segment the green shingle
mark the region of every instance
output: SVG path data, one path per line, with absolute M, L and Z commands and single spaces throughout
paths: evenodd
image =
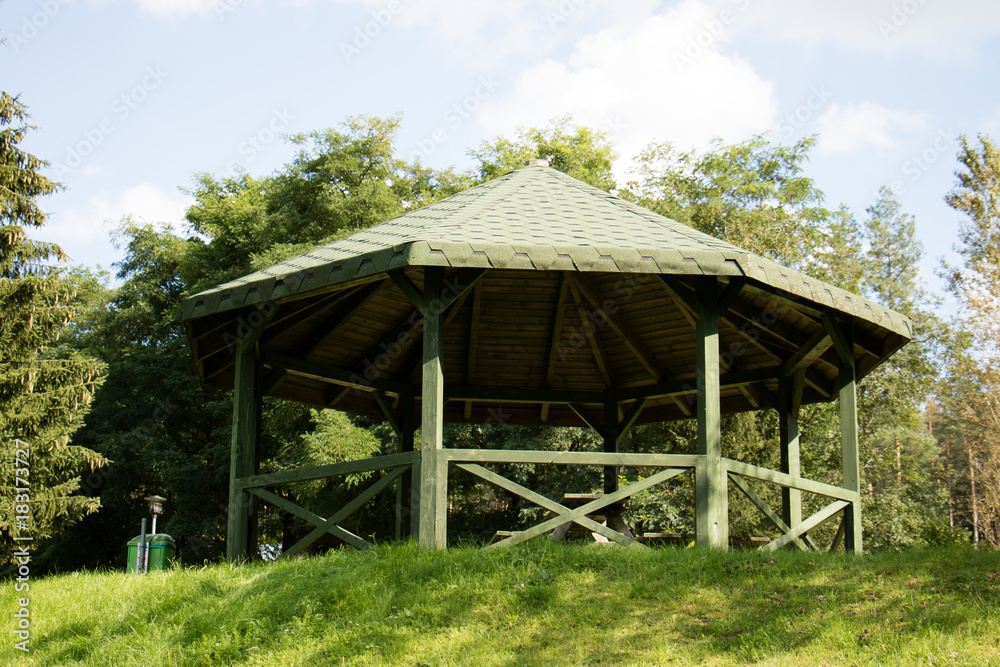
M 792 270 L 583 183 L 549 167 L 529 165 L 481 185 L 268 268 L 188 298 L 183 313 L 188 319 L 341 283 L 396 267 L 429 265 L 461 267 L 683 274 L 742 275 L 910 336 L 910 320 L 879 305 Z

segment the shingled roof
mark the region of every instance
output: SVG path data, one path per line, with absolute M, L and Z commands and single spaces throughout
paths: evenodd
M 401 271 L 418 286 L 422 279 L 417 267 L 440 266 L 455 270 L 488 269 L 476 286 L 478 309 L 509 308 L 520 298 L 522 313 L 533 310 L 532 323 L 523 322 L 520 344 L 534 348 L 513 354 L 524 371 L 522 387 L 594 390 L 611 385 L 621 388 L 686 376 L 686 364 L 676 360 L 684 349 L 679 337 L 691 327 L 681 294 L 696 276 L 721 276 L 721 284 L 740 279 L 746 286 L 729 319 L 731 328 L 758 320 L 753 314 L 782 312 L 775 325 L 762 324 L 763 335 L 742 345 L 755 351 L 742 354 L 741 369 L 766 367 L 793 353 L 821 327 L 822 315 L 850 318 L 857 328 L 860 377 L 912 337 L 910 319 L 890 309 L 712 237 L 595 188 L 547 166 L 528 166 L 276 265 L 189 297 L 183 306 L 202 378 L 231 386 L 231 353 L 222 352 L 217 338 L 235 327 L 247 307 L 277 306 L 264 344 L 306 362 L 320 362 L 357 373 L 371 367 L 370 352 L 416 321 L 413 307 L 386 272 Z M 674 276 L 679 281 L 672 290 L 667 280 L 641 280 L 631 285 L 617 324 L 598 335 L 608 359 L 563 358 L 553 363 L 550 352 L 573 326 L 586 326 L 580 309 L 614 293 L 623 276 Z M 813 376 L 806 400 L 830 400 L 837 366 L 831 354 L 828 363 L 818 356 L 811 369 Z M 448 325 L 457 340 L 476 339 L 471 327 L 482 326 L 482 311 L 459 303 Z M 312 394 L 324 381 L 297 375 L 301 391 L 277 388 L 276 394 L 326 405 L 328 393 Z M 653 361 L 622 351 L 618 326 L 632 327 Z M 450 360 L 455 382 L 469 383 L 470 341 Z M 390 366 L 379 374 L 419 388 L 419 370 Z M 757 408 L 751 390 L 734 389 L 732 410 Z M 352 411 L 380 415 L 377 406 L 363 407 L 364 396 L 352 396 L 337 405 Z M 503 352 L 502 321 L 490 332 L 493 356 Z M 665 401 L 662 416 L 686 416 L 676 400 Z M 648 374 L 643 381 L 641 368 L 652 363 L 673 370 Z M 578 275 L 583 284 L 560 288 L 564 274 Z M 564 331 L 554 331 L 556 311 L 565 308 Z M 558 371 L 559 363 L 578 365 L 564 377 Z M 510 386 L 501 374 L 499 382 L 486 386 Z M 579 423 L 569 412 L 564 422 Z M 659 311 L 658 324 L 647 318 Z M 475 420 L 467 409 L 461 418 Z

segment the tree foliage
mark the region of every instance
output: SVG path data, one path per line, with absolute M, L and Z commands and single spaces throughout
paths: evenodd
M 299 150 L 293 161 L 269 176 L 197 177 L 190 193 L 196 201 L 187 213 L 190 235 L 124 219 L 117 236 L 126 257 L 117 265 L 119 286 L 105 292 L 96 276 L 79 277 L 101 305 L 90 310 L 70 337 L 72 348 L 108 363 L 109 381 L 96 396 L 91 419 L 74 440 L 116 461 L 100 469 L 100 494 L 107 504 L 96 517 L 103 542 L 83 530 L 65 534 L 86 544 L 87 565 L 110 564 L 122 559 L 121 543 L 133 534 L 144 511 L 142 496 L 157 492 L 169 498 L 164 530 L 178 537 L 187 561 L 214 558 L 221 553 L 228 482 L 231 392 L 197 382 L 180 313 L 183 297 L 366 227 L 522 166 L 527 158 L 543 157 L 554 167 L 597 187 L 615 191 L 614 148 L 606 135 L 559 117 L 547 127 L 520 129 L 512 141 L 501 136 L 469 152 L 477 165 L 467 173 L 431 169 L 398 158 L 394 144 L 400 120 L 354 117 L 339 127 L 290 137 Z M 964 490 L 940 491 L 955 456 L 942 455 L 940 435 L 931 436 L 920 407 L 937 371 L 937 343 L 946 328 L 931 315 L 935 304 L 921 288 L 917 268 L 923 251 L 913 238 L 914 223 L 888 190 L 882 190 L 860 223 L 848 209 L 825 209 L 823 193 L 806 174 L 811 138 L 786 147 L 758 137 L 733 146 L 717 142 L 704 151 L 679 152 L 669 144 L 650 145 L 636 160 L 633 177 L 618 194 L 686 224 L 910 314 L 918 324 L 919 338 L 866 378 L 859 388 L 867 545 L 892 549 L 934 541 L 953 533 L 942 517 Z M 381 421 L 310 410 L 292 402 L 265 401 L 262 468 L 270 472 L 394 450 L 394 436 Z M 479 538 L 538 519 L 537 507 L 458 472 L 450 482 L 452 507 L 459 510 L 450 527 L 462 538 Z M 601 447 L 598 435 L 587 429 L 453 424 L 445 431 L 449 446 L 592 451 Z M 840 436 L 836 406 L 822 404 L 801 410 L 803 474 L 812 479 L 840 483 Z M 634 498 L 628 516 L 641 531 L 693 531 L 692 483 L 684 475 Z M 778 468 L 778 421 L 772 410 L 725 417 L 723 455 L 772 468 Z M 555 466 L 497 466 L 497 470 L 553 499 L 568 491 L 600 491 L 601 470 Z M 692 421 L 638 427 L 622 440 L 623 450 L 689 453 L 696 448 Z M 320 512 L 344 502 L 350 489 L 314 481 L 280 491 Z M 390 503 L 383 494 L 345 526 L 361 534 L 392 535 Z M 759 512 L 733 494 L 730 510 L 733 534 L 770 534 L 774 532 Z M 303 531 L 297 519 L 268 507 L 261 512 L 264 539 L 289 543 Z M 775 508 L 781 503 L 778 489 L 761 487 L 760 492 Z M 624 469 L 622 482 L 648 475 L 651 471 Z M 806 512 L 819 502 L 806 494 Z
M 57 345 L 58 334 L 72 321 L 79 302 L 73 283 L 66 277 L 63 263 L 67 258 L 58 245 L 28 238 L 45 224 L 46 216 L 38 201 L 60 187 L 39 172 L 45 163 L 19 147 L 29 129 L 27 112 L 20 100 L 0 91 L 0 453 L 0 487 L 5 501 L 0 512 L 0 557 L 9 557 L 14 533 L 29 535 L 37 540 L 55 535 L 100 508 L 100 500 L 76 494 L 82 477 L 105 461 L 98 453 L 70 442 L 71 436 L 80 427 L 94 393 L 103 381 L 103 365 L 82 353 Z M 17 523 L 14 509 L 15 487 L 30 489 L 30 521 L 25 527 Z M 26 465 L 15 465 L 15 450 L 24 442 L 30 451 Z

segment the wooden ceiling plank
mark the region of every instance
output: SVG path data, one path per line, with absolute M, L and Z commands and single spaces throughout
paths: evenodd
M 610 371 L 610 366 L 605 349 L 601 343 L 597 324 L 589 328 L 585 325 L 588 321 L 588 313 L 582 301 L 578 285 L 573 281 L 570 286 L 573 294 L 576 307 L 581 323 L 581 332 L 588 341 L 595 362 L 601 375 L 606 387 L 610 388 L 614 386 L 614 379 Z
M 553 321 L 546 375 L 546 387 L 552 388 L 554 384 L 555 371 L 563 325 L 565 318 L 565 301 L 570 287 L 565 272 L 560 274 L 560 284 Z M 542 408 L 547 417 L 547 407 Z
M 358 291 L 364 285 L 358 285 L 340 292 L 336 292 L 325 295 L 313 302 L 292 302 L 300 307 L 290 309 L 289 313 L 284 313 L 275 319 L 265 332 L 262 340 L 266 342 L 294 328 L 328 308 L 334 306 Z
M 365 286 L 355 294 L 351 298 L 344 309 L 338 307 L 332 316 L 326 319 L 317 332 L 299 348 L 306 350 L 302 358 L 308 358 L 337 335 L 338 331 L 351 319 L 353 315 L 363 309 L 366 304 L 376 297 L 386 281 L 376 281 Z
M 667 378 L 667 374 L 648 346 L 635 334 L 617 311 L 610 312 L 602 308 L 601 311 L 604 315 L 608 323 L 633 354 L 647 370 L 657 383 Z M 591 302 L 595 309 L 600 308 L 604 301 L 596 287 L 581 273 L 579 274 L 566 274 L 572 276 L 572 283 L 580 292 L 585 299 Z

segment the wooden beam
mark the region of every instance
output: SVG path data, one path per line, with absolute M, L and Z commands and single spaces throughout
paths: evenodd
M 603 391 L 581 391 L 538 389 L 526 388 L 522 389 L 499 387 L 449 386 L 445 390 L 446 400 L 476 402 L 535 403 L 544 403 L 567 404 L 576 403 L 599 404 L 603 402 Z
M 354 474 L 411 465 L 419 456 L 412 452 L 404 452 L 355 461 L 351 461 L 304 468 L 267 473 L 249 475 L 236 480 L 236 485 L 242 489 L 256 488 L 270 486 L 278 486 L 283 484 L 329 478 L 340 475 Z
M 288 377 L 288 373 L 283 370 L 273 370 L 264 380 L 260 390 L 262 396 L 268 395 L 271 391 L 283 382 Z
M 454 284 L 451 291 L 443 294 L 442 298 L 438 301 L 438 307 L 445 309 L 442 316 L 444 323 L 443 327 L 446 332 L 459 313 L 468 295 L 469 291 L 484 274 L 485 273 L 476 273 L 476 280 L 472 280 L 467 284 L 460 281 Z M 397 377 L 397 379 L 405 382 L 412 378 L 421 366 L 422 360 L 422 347 L 414 346 L 404 362 L 400 367 L 401 371 Z
M 415 497 L 419 492 L 419 472 L 411 469 L 410 474 L 400 477 L 397 486 L 396 511 L 396 532 L 397 540 L 401 540 L 404 536 L 416 537 L 418 530 L 418 516 L 416 510 L 418 506 Z M 414 441 L 416 426 L 415 401 L 414 392 L 410 391 L 400 395 L 398 408 L 396 412 L 400 430 L 397 435 L 398 450 L 400 454 L 407 454 L 416 458 L 414 451 Z
M 859 498 L 859 494 L 851 490 L 802 478 L 795 478 L 790 475 L 758 466 L 728 459 L 724 459 L 724 466 L 729 472 L 733 472 L 744 477 L 748 477 L 821 495 L 835 499 L 852 502 Z
M 609 325 L 622 340 L 626 346 L 657 382 L 667 379 L 667 373 L 646 344 L 634 333 L 630 327 L 616 310 L 600 308 Z M 581 273 L 574 274 L 568 274 L 573 282 L 579 289 L 584 298 L 590 301 L 598 309 L 604 301 L 596 287 Z
M 617 436 L 619 440 L 625 435 L 639 417 L 650 399 L 646 398 L 639 398 L 632 406 L 629 410 L 618 423 Z
M 659 274 L 659 282 L 663 287 L 682 315 L 690 325 L 692 329 L 696 329 L 696 317 L 691 307 L 686 299 L 682 297 L 680 290 L 685 287 L 676 277 L 670 276 Z
M 410 301 L 415 306 L 420 307 L 424 300 L 424 296 L 420 289 L 415 285 L 402 269 L 392 270 L 386 273 L 392 281 Z
M 577 508 L 570 510 L 499 542 L 489 546 L 494 547 L 511 546 L 540 535 L 570 521 L 582 524 L 581 519 L 586 519 L 588 514 L 594 513 L 606 506 L 618 502 L 652 486 L 666 481 L 684 472 L 684 470 L 666 469 L 628 486 L 613 493 L 604 495 Z M 604 536 L 619 542 L 631 545 L 633 541 L 617 532 L 617 537 L 608 534 Z
M 571 403 L 569 406 L 572 410 L 575 413 L 590 427 L 600 434 L 602 431 L 603 423 L 597 420 L 591 412 L 585 405 L 578 403 Z
M 827 332 L 822 327 L 782 365 L 781 376 L 791 376 L 801 369 L 807 368 L 833 345 L 831 338 Z
M 818 512 L 789 531 L 782 536 L 761 547 L 760 551 L 774 551 L 799 538 L 810 530 L 817 527 L 848 507 L 850 503 L 843 501 L 836 501 Z
M 337 308 L 331 317 L 326 320 L 320 327 L 319 331 L 309 339 L 301 344 L 298 348 L 306 351 L 300 355 L 304 358 L 308 358 L 328 342 L 338 336 L 341 330 L 352 318 L 356 314 L 375 298 L 384 285 L 384 281 L 377 281 L 365 286 L 343 304 L 343 308 Z
M 272 504 L 314 525 L 323 522 L 324 518 L 299 506 L 293 502 L 263 489 L 252 489 L 248 491 L 263 500 Z M 329 526 L 327 531 L 350 545 L 362 550 L 370 548 L 371 544 L 354 534 L 338 526 Z M 306 545 L 301 539 L 287 551 L 278 556 L 286 559 L 299 553 L 302 549 L 306 548 L 316 540 L 312 540 Z
M 388 400 L 386 395 L 383 392 L 379 391 L 374 393 L 374 397 L 382 412 L 397 438 L 401 435 L 401 426 L 397 415 L 393 407 Z
M 610 364 L 606 352 L 600 339 L 599 326 L 590 320 L 578 286 L 570 280 L 570 287 L 573 293 L 576 309 L 581 322 L 581 332 L 587 340 L 592 352 L 595 363 L 603 379 L 605 387 L 609 388 L 614 386 L 615 382 L 610 370 Z
M 839 393 L 843 487 L 855 492 L 860 492 L 860 464 L 857 413 L 856 374 L 855 359 L 853 355 L 853 332 L 850 324 L 840 325 L 831 321 L 830 329 L 841 360 L 838 377 Z M 845 551 L 859 553 L 863 553 L 861 508 L 860 497 L 854 499 L 844 515 L 845 529 Z
M 564 271 L 560 276 L 560 285 L 554 314 L 550 339 L 550 346 L 546 374 L 545 386 L 550 389 L 554 386 L 555 373 L 558 356 L 559 344 L 565 319 L 565 304 L 569 289 L 569 282 Z
M 397 468 L 384 475 L 376 482 L 338 511 L 326 518 L 309 533 L 288 550 L 287 554 L 289 558 L 309 546 L 327 532 L 332 532 L 331 528 L 337 527 L 343 530 L 338 524 L 356 511 L 373 497 L 392 484 L 406 470 L 403 468 Z M 370 548 L 370 544 L 365 541 L 365 548 Z
M 614 454 L 599 452 L 543 451 L 533 450 L 445 449 L 442 456 L 453 462 L 509 463 L 602 466 L 613 465 L 624 467 L 664 467 L 690 469 L 705 463 L 705 457 L 697 455 L 629 453 L 621 452 Z
M 741 476 L 729 472 L 729 478 L 734 484 L 751 502 L 755 506 L 783 533 L 788 533 L 791 529 L 781 516 L 774 512 L 770 507 L 749 485 Z M 801 550 L 806 551 L 808 548 L 801 539 L 797 539 L 792 542 Z
M 483 287 L 474 287 L 472 310 L 470 319 L 469 342 L 466 371 L 466 382 L 468 386 L 474 386 L 475 384 L 478 347 L 478 339 L 480 324 L 482 297 Z M 471 419 L 472 402 L 467 400 L 464 410 L 465 419 Z
M 728 502 L 726 474 L 721 455 L 721 411 L 719 337 L 718 326 L 721 315 L 716 301 L 717 281 L 716 276 L 706 276 L 697 282 L 695 312 L 697 317 L 696 338 L 698 453 L 705 457 L 705 464 L 696 474 L 696 541 L 699 546 L 707 546 L 719 549 L 729 549 L 728 524 Z
M 391 395 L 398 396 L 400 392 L 408 391 L 411 387 L 407 384 L 386 379 L 369 379 L 358 373 L 325 364 L 307 361 L 276 352 L 264 352 L 264 365 L 273 369 L 285 370 L 291 374 L 314 379 L 367 392 L 371 392 L 381 390 Z
M 428 549 L 445 549 L 447 540 L 447 460 L 440 456 L 443 445 L 444 378 L 443 373 L 444 320 L 442 310 L 438 305 L 443 303 L 442 292 L 444 269 L 440 267 L 424 267 L 424 297 L 421 307 L 425 320 L 423 338 L 421 448 L 420 452 L 421 464 L 419 542 L 422 547 Z
M 618 405 L 613 391 L 609 390 L 605 392 L 603 410 L 604 415 L 601 433 L 603 441 L 603 448 L 606 453 L 618 453 L 619 431 Z M 618 491 L 618 479 L 619 469 L 615 466 L 605 466 L 603 470 L 603 486 L 605 495 Z
M 256 554 L 256 502 L 239 484 L 240 479 L 256 472 L 259 465 L 259 449 L 261 426 L 261 391 L 262 373 L 258 342 L 267 322 L 262 322 L 237 344 L 236 352 L 232 423 L 229 496 L 227 522 L 227 559 L 233 563 L 251 559 Z
M 800 451 L 800 438 L 798 420 L 798 415 L 804 381 L 804 367 L 791 377 L 785 376 L 779 380 L 778 404 L 780 465 L 781 472 L 788 474 L 795 479 L 801 476 Z M 782 487 L 782 519 L 789 526 L 793 528 L 802 521 L 801 490 L 790 487 Z
M 307 300 L 293 302 L 287 312 L 275 316 L 262 338 L 262 342 L 266 343 L 278 336 L 300 325 L 328 308 L 332 307 L 358 291 L 364 285 L 358 285 L 342 291 L 323 295 L 311 302 Z
M 327 391 L 326 406 L 329 409 L 334 408 L 337 403 L 353 390 L 349 387 L 344 387 L 336 386 Z

